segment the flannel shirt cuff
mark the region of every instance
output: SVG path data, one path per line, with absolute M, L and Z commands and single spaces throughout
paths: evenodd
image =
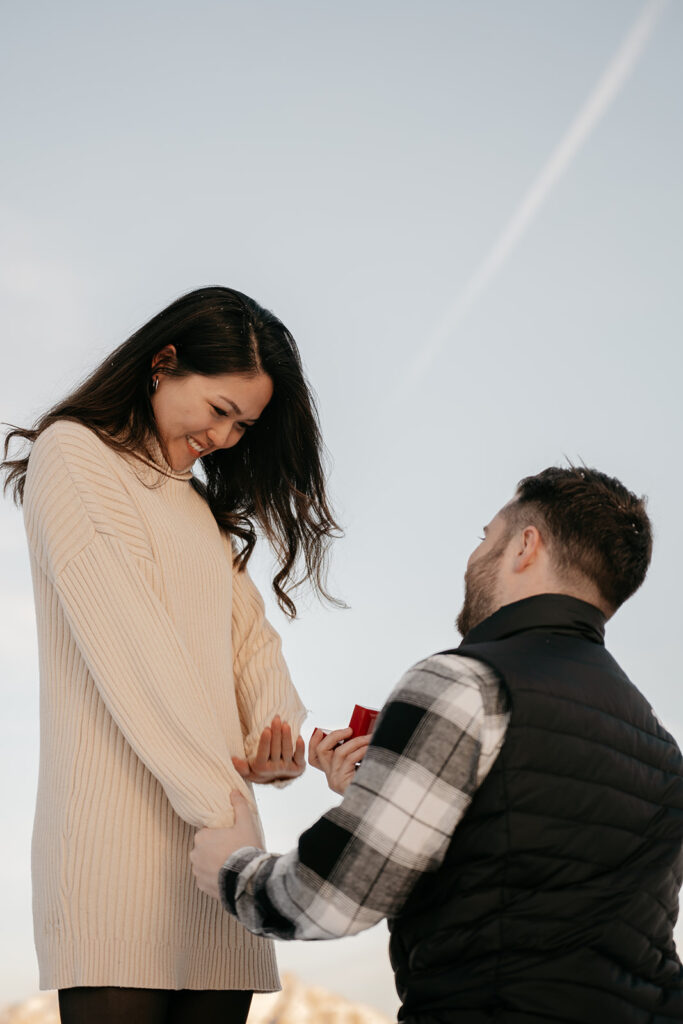
M 240 874 L 256 856 L 263 855 L 264 851 L 251 847 L 245 847 L 236 851 L 228 858 L 219 871 L 219 895 L 223 907 L 234 916 L 238 916 L 237 909 L 238 890 L 240 886 Z

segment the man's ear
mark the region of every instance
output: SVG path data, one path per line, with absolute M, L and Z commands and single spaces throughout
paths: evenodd
M 151 365 L 153 369 L 159 372 L 163 372 L 165 368 L 175 366 L 177 362 L 177 356 L 175 346 L 170 343 L 153 356 Z
M 519 539 L 516 548 L 512 564 L 512 568 L 514 572 L 523 572 L 536 562 L 543 546 L 542 538 L 537 528 L 531 525 L 526 527 L 518 536 Z

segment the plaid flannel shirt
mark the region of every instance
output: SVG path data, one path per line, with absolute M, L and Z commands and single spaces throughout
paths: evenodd
M 401 679 L 381 713 L 364 759 L 341 802 L 300 836 L 298 847 L 283 856 L 245 847 L 232 854 L 221 869 L 219 883 L 223 906 L 252 933 L 284 939 L 328 939 L 354 934 L 398 914 L 421 875 L 439 869 L 454 831 L 502 747 L 509 717 L 505 690 L 497 673 L 480 661 L 454 654 L 435 655 L 417 664 Z

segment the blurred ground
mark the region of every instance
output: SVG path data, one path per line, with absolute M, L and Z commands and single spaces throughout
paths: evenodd
M 390 1024 L 390 1018 L 370 1007 L 351 1003 L 342 997 L 323 988 L 304 985 L 293 975 L 286 973 L 283 977 L 283 990 L 278 993 L 255 995 L 247 1024 Z M 59 1017 L 56 992 L 46 992 L 0 1011 L 0 1024 L 59 1024 Z

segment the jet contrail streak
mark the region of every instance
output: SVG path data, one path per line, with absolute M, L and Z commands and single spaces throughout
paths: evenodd
M 467 313 L 511 254 L 561 176 L 577 156 L 590 134 L 618 94 L 635 66 L 669 0 L 648 0 L 640 14 L 602 75 L 595 88 L 538 174 L 484 260 L 469 280 L 418 355 L 394 395 L 394 401 L 405 396 L 406 390 L 425 374 Z

